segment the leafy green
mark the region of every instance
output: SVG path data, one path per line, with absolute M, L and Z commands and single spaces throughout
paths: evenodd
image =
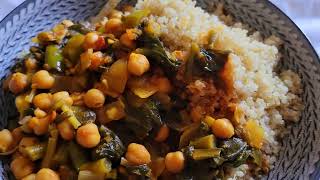
M 228 57 L 230 53 L 229 51 L 211 50 L 200 49 L 200 57 L 198 61 L 196 61 L 197 66 L 203 71 L 210 74 L 215 74 L 221 70 L 224 66 L 228 59 Z
M 137 136 L 142 138 L 147 136 L 152 129 L 155 129 L 160 128 L 163 123 L 162 122 L 159 111 L 156 104 L 153 100 L 149 99 L 149 100 L 145 102 L 139 107 L 134 107 L 128 104 L 127 103 L 125 108 L 126 114 L 125 122 L 129 125 L 128 126 Z
M 218 147 L 222 148 L 222 152 L 221 153 L 222 157 L 230 161 L 237 159 L 237 158 L 243 151 L 247 150 L 247 143 L 246 143 L 242 140 L 239 138 L 235 138 L 235 137 L 230 139 L 224 140 L 220 142 Z
M 86 34 L 93 31 L 93 29 L 91 29 L 82 24 L 78 23 L 80 24 L 75 24 L 69 27 L 69 30 L 72 30 L 80 33 L 85 35 Z
M 102 125 L 99 129 L 99 131 L 101 135 L 103 138 L 99 145 L 92 150 L 92 156 L 95 160 L 103 158 L 107 158 L 113 162 L 118 162 L 123 154 L 125 153 L 125 148 L 122 142 L 118 136 L 112 131 L 106 127 Z
M 139 48 L 140 49 L 137 49 L 138 52 L 143 54 L 152 60 L 149 62 L 155 62 L 164 69 L 164 70 L 168 75 L 172 75 L 172 73 L 176 72 L 179 66 L 180 66 L 180 62 L 176 60 L 172 59 L 167 55 L 164 47 L 159 39 L 159 38 L 150 35 L 146 33 L 143 33 L 137 40 L 137 44 Z
M 72 106 L 70 107 L 78 121 L 82 124 L 84 124 L 92 122 L 92 123 L 96 120 L 96 116 L 95 112 L 89 109 L 82 106 Z
M 125 26 L 129 28 L 132 28 L 137 26 L 141 23 L 142 19 L 150 14 L 150 11 L 148 10 L 135 10 L 135 11 L 128 15 L 123 17 L 122 20 Z
M 139 176 L 143 176 L 150 177 L 151 175 L 151 170 L 148 166 L 147 164 L 141 164 L 143 165 L 131 166 L 126 166 L 126 171 L 127 169 L 128 173 L 134 174 Z
M 73 167 L 78 171 L 79 171 L 81 166 L 87 162 L 88 162 L 87 152 L 79 145 L 76 143 L 71 141 L 68 145 L 68 153 L 72 163 Z

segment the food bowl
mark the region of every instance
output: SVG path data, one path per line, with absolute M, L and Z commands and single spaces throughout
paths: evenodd
M 234 17 L 235 20 L 247 25 L 254 31 L 259 31 L 265 37 L 274 35 L 278 37 L 284 42 L 280 50 L 283 56 L 279 64 L 278 68 L 289 69 L 299 74 L 302 80 L 303 90 L 302 99 L 305 107 L 299 122 L 289 127 L 289 134 L 283 140 L 278 159 L 266 179 L 320 179 L 320 163 L 317 163 L 319 159 L 320 145 L 320 124 L 318 120 L 320 117 L 320 67 L 319 58 L 308 40 L 295 24 L 284 14 L 276 7 L 268 1 L 248 0 L 198 0 L 196 4 L 211 13 L 214 10 L 218 3 L 222 3 L 227 13 Z M 84 20 L 97 14 L 106 2 L 103 0 L 84 0 L 80 1 L 74 0 L 26 0 L 6 17 L 0 24 L 0 78 L 3 81 L 10 71 L 10 68 L 17 62 L 24 51 L 27 51 L 31 43 L 31 39 L 39 32 L 49 29 L 55 24 L 65 19 L 69 19 L 77 21 Z M 0 90 L 0 128 L 6 127 L 10 118 L 14 113 L 14 108 L 13 96 L 8 93 Z M 11 179 L 8 162 L 7 158 L 2 158 L 0 162 L 0 177 L 3 179 Z M 123 0 L 121 3 L 128 3 L 133 4 L 136 2 Z

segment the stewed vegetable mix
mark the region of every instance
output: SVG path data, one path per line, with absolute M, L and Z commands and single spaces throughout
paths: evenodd
M 255 166 L 257 171 L 269 171 L 260 149 L 263 144 L 264 133 L 261 127 L 252 120 L 246 124 L 247 133 L 237 130 L 242 113 L 237 107 L 232 87 L 228 83 L 233 76 L 228 73 L 232 67 L 228 64 L 229 52 L 192 44 L 189 50 L 169 50 L 162 44 L 159 24 L 145 18 L 150 12 L 125 8 L 124 12 L 113 10 L 103 21 L 92 25 L 65 20 L 48 31 L 39 33 L 33 40 L 36 45 L 31 47 L 29 53 L 12 69 L 12 73 L 4 83 L 4 88 L 15 95 L 15 103 L 18 115 L 9 120 L 9 127 L 0 131 L 0 150 L 2 155 L 11 155 L 10 169 L 16 179 L 31 180 L 51 180 L 64 179 L 68 180 L 111 179 L 206 179 L 223 178 L 230 168 L 239 166 L 245 163 Z M 220 92 L 219 103 L 213 104 L 211 94 L 201 90 Z

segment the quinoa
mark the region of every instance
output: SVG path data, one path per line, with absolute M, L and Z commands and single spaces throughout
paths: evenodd
M 187 50 L 194 41 L 201 46 L 208 46 L 208 35 L 213 31 L 215 40 L 211 46 L 215 49 L 224 50 L 228 50 L 233 53 L 230 57 L 233 67 L 230 75 L 233 81 L 232 83 L 237 100 L 237 107 L 241 109 L 244 113 L 244 118 L 241 119 L 239 128 L 249 120 L 254 120 L 263 128 L 265 141 L 262 149 L 269 159 L 269 163 L 272 164 L 280 148 L 278 140 L 283 136 L 285 126 L 287 122 L 295 122 L 299 120 L 300 113 L 303 108 L 302 102 L 299 96 L 301 92 L 301 81 L 299 76 L 290 70 L 285 70 L 278 75 L 274 70 L 281 56 L 277 47 L 281 44 L 281 40 L 274 36 L 264 39 L 260 36 L 259 31 L 249 36 L 248 32 L 241 23 L 236 23 L 232 22 L 232 17 L 223 14 L 221 4 L 215 12 L 217 15 L 209 14 L 199 7 L 196 7 L 196 2 L 189 0 L 137 0 L 136 9 L 149 9 L 151 13 L 148 18 L 153 21 L 158 23 L 161 28 L 161 37 L 166 46 L 170 49 L 174 50 L 178 49 Z M 196 113 L 201 114 L 213 111 L 217 107 L 214 103 L 219 103 L 217 96 L 226 96 L 221 94 L 213 87 L 208 88 L 208 82 L 197 81 L 187 86 L 187 91 L 191 100 L 191 105 Z

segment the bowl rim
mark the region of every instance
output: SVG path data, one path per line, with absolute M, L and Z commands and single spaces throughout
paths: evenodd
M 291 24 L 292 28 L 294 28 L 300 37 L 304 40 L 305 40 L 305 43 L 302 43 L 307 46 L 305 48 L 310 52 L 310 56 L 316 61 L 314 62 L 320 64 L 320 51 L 318 55 L 318 53 L 315 49 L 310 40 L 308 37 L 296 23 L 284 12 L 277 6 L 269 0 L 258 1 L 261 3 L 265 4 L 268 8 L 274 12 L 275 12 L 280 15 Z M 27 8 L 29 4 L 34 3 L 37 1 L 35 0 L 23 0 L 23 2 L 21 3 L 16 7 L 12 10 L 0 20 L 0 29 L 4 29 L 5 32 L 7 28 L 7 23 L 13 21 L 14 17 L 14 16 L 19 15 L 22 9 Z M 320 179 L 320 158 L 318 158 L 313 165 L 314 167 L 313 172 L 310 172 L 309 177 L 311 179 Z M 197 0 L 192 0 L 195 1 Z

